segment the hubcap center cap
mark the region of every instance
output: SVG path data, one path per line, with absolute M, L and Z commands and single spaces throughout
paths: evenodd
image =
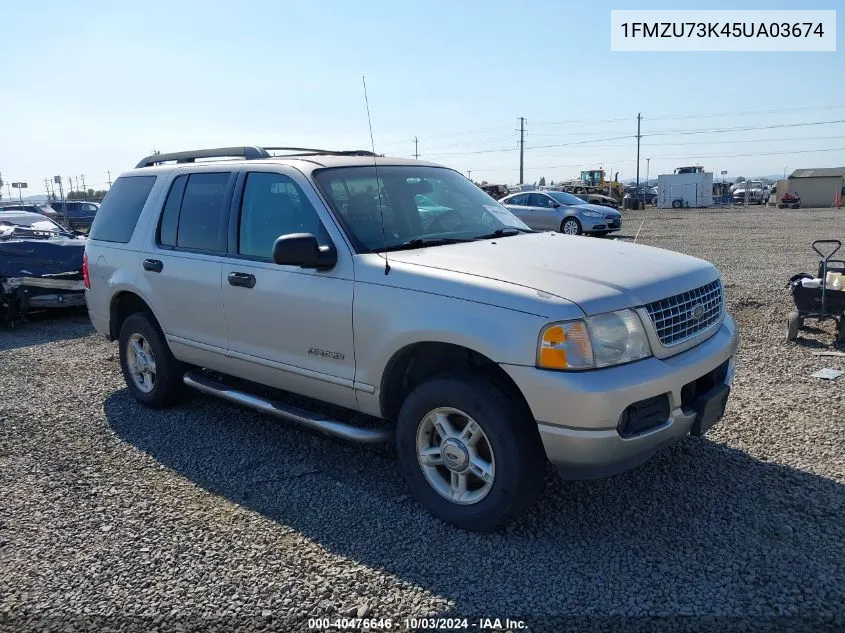
M 459 439 L 450 438 L 443 442 L 440 447 L 440 452 L 444 465 L 450 470 L 459 472 L 466 469 L 470 461 L 469 453 L 465 445 Z

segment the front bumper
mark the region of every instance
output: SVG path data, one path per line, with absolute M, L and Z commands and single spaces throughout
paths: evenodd
M 561 372 L 541 370 L 533 367 L 501 365 L 517 385 L 528 402 L 538 426 L 548 459 L 558 467 L 564 477 L 576 479 L 606 476 L 627 470 L 644 462 L 659 449 L 689 434 L 696 419 L 696 411 L 691 408 L 682 394 L 684 387 L 715 370 L 728 361 L 724 382 L 730 385 L 734 370 L 733 358 L 738 346 L 738 335 L 735 321 L 727 315 L 720 329 L 707 340 L 684 352 L 665 359 L 651 358 L 617 367 L 581 372 Z M 669 414 L 664 422 L 639 434 L 622 437 L 618 429 L 620 417 L 630 405 L 663 395 L 667 397 Z

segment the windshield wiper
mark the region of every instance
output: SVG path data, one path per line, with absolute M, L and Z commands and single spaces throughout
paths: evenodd
M 382 252 L 389 251 L 408 250 L 422 247 L 443 245 L 467 242 L 473 241 L 473 239 L 463 238 L 450 238 L 442 237 L 440 238 L 417 238 L 398 244 L 387 246 L 386 248 L 374 249 L 373 252 Z
M 500 228 L 490 233 L 476 237 L 475 239 L 478 240 L 489 239 L 506 236 L 516 235 L 520 233 L 535 233 L 536 231 L 530 229 L 526 229 L 518 227 L 509 227 Z

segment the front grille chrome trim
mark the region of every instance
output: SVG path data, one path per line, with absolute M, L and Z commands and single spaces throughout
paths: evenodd
M 703 286 L 649 303 L 645 308 L 658 339 L 665 348 L 672 348 L 694 339 L 722 321 L 724 314 L 724 292 L 721 280 L 718 279 Z

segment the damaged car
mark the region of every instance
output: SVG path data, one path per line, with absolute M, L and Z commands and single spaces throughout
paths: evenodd
M 17 210 L 0 210 L 0 322 L 11 326 L 26 319 L 26 314 L 37 310 L 81 306 L 85 306 L 84 285 L 82 266 L 86 238 L 77 232 L 68 230 L 41 214 Z

